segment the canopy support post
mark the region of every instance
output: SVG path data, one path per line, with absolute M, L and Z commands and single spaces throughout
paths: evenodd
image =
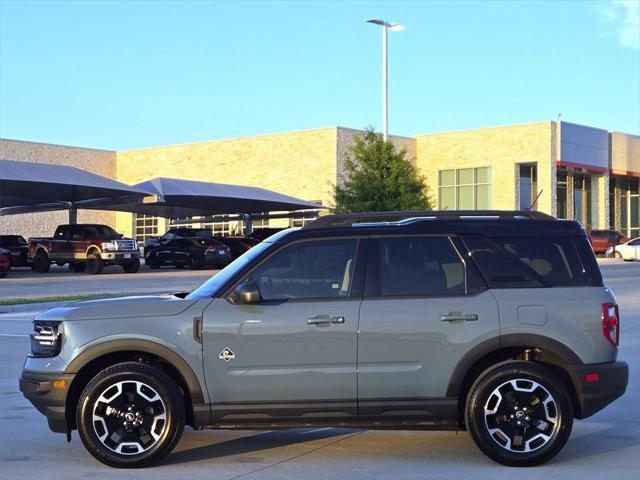
M 72 203 L 70 203 L 69 206 L 69 215 L 68 222 L 71 226 L 77 224 L 77 210 L 76 206 Z
M 244 227 L 244 234 L 245 236 L 249 236 L 253 232 L 252 219 L 251 214 L 246 213 L 242 215 L 243 219 Z

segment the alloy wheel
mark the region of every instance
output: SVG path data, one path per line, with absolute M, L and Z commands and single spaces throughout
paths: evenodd
M 159 394 L 151 386 L 139 381 L 121 381 L 107 387 L 97 399 L 93 407 L 92 420 L 93 428 L 97 437 L 103 445 L 113 452 L 124 455 L 133 455 L 145 452 L 152 448 L 162 437 L 167 427 L 167 414 L 165 404 Z
M 521 378 L 517 378 L 503 383 L 493 390 L 484 406 L 484 418 L 486 427 L 492 439 L 501 447 L 511 452 L 522 453 L 528 453 L 539 449 L 550 442 L 558 430 L 559 422 L 557 401 L 546 387 L 532 380 Z

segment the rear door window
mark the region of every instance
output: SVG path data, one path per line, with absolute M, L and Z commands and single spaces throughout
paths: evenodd
M 448 236 L 410 236 L 406 237 L 373 238 L 370 248 L 370 259 L 367 274 L 367 296 L 436 296 L 465 295 L 468 275 L 465 264 Z

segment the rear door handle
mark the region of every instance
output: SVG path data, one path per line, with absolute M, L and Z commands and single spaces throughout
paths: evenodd
M 343 324 L 345 323 L 345 317 L 343 316 L 317 315 L 319 316 L 312 317 L 307 319 L 307 325 L 318 325 Z
M 478 321 L 478 315 L 474 313 L 475 314 L 466 314 L 462 312 L 450 312 L 447 314 L 440 316 L 441 321 L 449 322 L 462 321 Z

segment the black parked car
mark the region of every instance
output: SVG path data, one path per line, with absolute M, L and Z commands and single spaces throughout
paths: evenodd
M 11 267 L 25 267 L 29 266 L 28 255 L 28 243 L 21 235 L 0 235 L 0 247 L 10 251 Z
M 259 241 L 262 241 L 274 234 L 284 230 L 284 228 L 262 227 L 263 228 L 258 228 L 254 230 L 249 236 Z
M 261 242 L 255 238 L 247 237 L 231 236 L 233 237 L 215 237 L 215 240 L 229 247 L 231 251 L 232 259 L 234 260 L 251 248 Z
M 151 237 L 145 240 L 143 248 L 143 253 L 145 257 L 148 251 L 161 245 L 163 245 L 172 240 L 183 238 L 213 238 L 213 233 L 211 229 L 201 228 L 198 229 L 189 227 L 178 227 L 170 229 L 160 237 Z
M 186 267 L 197 269 L 210 265 L 219 268 L 227 265 L 233 259 L 229 247 L 211 238 L 179 238 L 177 239 L 168 241 L 161 245 L 148 251 L 145 257 L 145 262 L 148 267 L 152 269 L 156 269 L 162 266 L 171 265 L 179 269 Z

